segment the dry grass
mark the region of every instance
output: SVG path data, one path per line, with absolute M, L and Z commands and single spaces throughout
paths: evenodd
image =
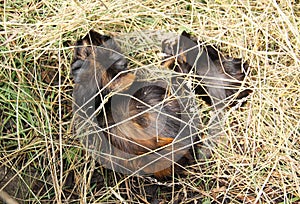
M 229 110 L 225 128 L 228 139 L 228 146 L 216 149 L 213 159 L 188 167 L 189 175 L 175 178 L 167 183 L 158 186 L 157 200 L 167 204 L 177 201 L 185 203 L 197 201 L 204 203 L 300 203 L 300 45 L 300 5 L 298 0 L 268 1 L 231 1 L 227 0 L 209 1 L 133 1 L 61 1 L 5 0 L 0 3 L 1 22 L 0 27 L 0 104 L 0 190 L 4 189 L 20 202 L 70 202 L 143 203 L 147 201 L 146 195 L 152 194 L 147 186 L 155 181 L 116 174 L 100 167 L 84 154 L 82 145 L 73 136 L 71 126 L 71 95 L 73 83 L 69 70 L 72 53 L 72 44 L 92 28 L 109 35 L 119 35 L 141 30 L 162 30 L 179 33 L 183 30 L 187 30 L 206 42 L 220 45 L 223 52 L 235 57 L 242 57 L 250 63 L 251 73 L 247 80 L 251 85 L 253 92 L 246 106 L 242 108 Z M 131 58 L 147 60 L 136 60 L 131 64 L 149 64 L 154 56 L 154 51 L 145 50 L 140 53 L 131 53 Z

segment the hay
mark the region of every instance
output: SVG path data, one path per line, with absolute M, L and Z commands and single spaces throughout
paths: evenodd
M 0 191 L 4 189 L 20 202 L 105 202 L 109 203 L 124 202 L 144 203 L 151 194 L 147 186 L 154 183 L 158 184 L 157 200 L 164 202 L 180 201 L 185 203 L 194 201 L 224 203 L 292 203 L 300 200 L 300 96 L 300 57 L 300 34 L 300 8 L 299 1 L 285 0 L 278 3 L 274 1 L 168 1 L 61 1 L 34 1 L 30 0 L 22 1 L 1 1 L 0 59 L 1 57 L 0 87 L 0 176 Z M 72 118 L 71 108 L 73 80 L 70 76 L 70 64 L 74 42 L 83 36 L 92 28 L 102 33 L 117 36 L 143 30 L 160 30 L 177 33 L 185 30 L 195 35 L 208 44 L 218 44 L 223 52 L 233 57 L 242 57 L 250 63 L 251 73 L 247 80 L 253 91 L 245 107 L 228 110 L 225 128 L 228 140 L 226 146 L 220 145 L 211 160 L 187 167 L 187 176 L 177 177 L 167 183 L 116 174 L 97 165 L 85 154 L 79 141 L 75 139 L 70 125 Z M 130 53 L 132 68 L 159 64 L 157 48 Z M 205 114 L 206 108 L 200 110 Z

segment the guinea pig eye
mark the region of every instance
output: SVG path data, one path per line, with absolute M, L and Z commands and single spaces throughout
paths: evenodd
M 120 70 L 125 70 L 127 67 L 127 62 L 126 58 L 120 58 L 120 59 L 116 61 L 113 65 L 115 69 Z
M 163 53 L 169 57 L 170 57 L 174 54 L 173 51 L 173 50 L 170 43 L 166 40 L 165 39 L 162 43 L 162 53 Z

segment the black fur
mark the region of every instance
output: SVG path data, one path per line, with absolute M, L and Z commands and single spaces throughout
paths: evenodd
M 226 102 L 230 99 L 230 103 L 234 105 L 233 97 L 237 99 L 243 98 L 249 94 L 252 90 L 246 89 L 240 92 L 239 90 L 248 71 L 249 67 L 247 63 L 243 63 L 242 59 L 227 57 L 223 57 L 215 47 L 210 45 L 205 46 L 203 43 L 199 42 L 184 31 L 177 41 L 170 42 L 167 40 L 162 43 L 162 52 L 166 54 L 163 64 L 169 68 L 182 73 L 189 73 L 194 75 L 200 83 L 195 88 L 197 94 L 210 105 L 214 104 L 218 106 L 224 106 Z

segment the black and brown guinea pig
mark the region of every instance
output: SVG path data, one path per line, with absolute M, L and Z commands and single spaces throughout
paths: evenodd
M 120 172 L 130 174 L 153 175 L 159 178 L 169 176 L 194 158 L 193 143 L 200 138 L 201 132 L 200 118 L 197 112 L 195 98 L 188 86 L 184 85 L 182 80 L 172 76 L 170 80 L 158 80 L 154 81 L 144 80 L 137 80 L 135 75 L 128 70 L 126 57 L 122 54 L 121 49 L 111 37 L 100 34 L 92 30 L 82 39 L 76 42 L 71 70 L 75 84 L 73 92 L 73 107 L 76 135 L 81 138 L 90 153 L 104 166 Z

